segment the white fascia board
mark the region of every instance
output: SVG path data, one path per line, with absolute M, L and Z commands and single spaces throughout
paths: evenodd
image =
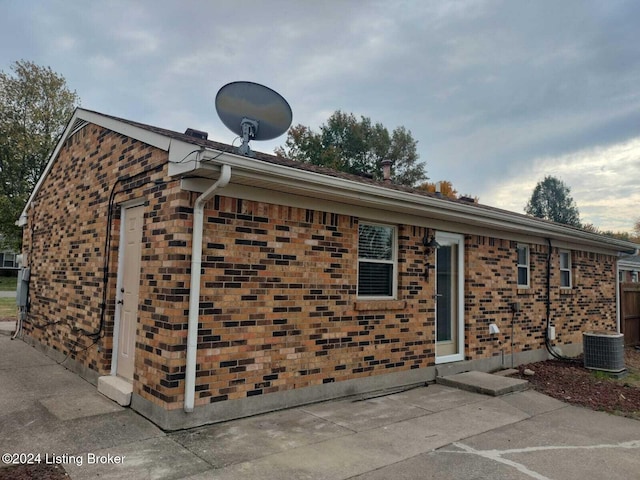
M 98 113 L 85 110 L 78 108 L 77 110 L 78 118 L 108 129 L 139 141 L 146 144 L 150 145 L 165 151 L 169 150 L 171 139 L 166 136 L 122 121 L 102 115 Z
M 88 111 L 78 107 L 74 112 L 50 157 L 44 170 L 32 192 L 16 224 L 21 227 L 25 226 L 27 222 L 27 213 L 31 203 L 37 194 L 41 186 L 51 169 L 58 155 L 60 150 L 70 135 L 74 133 L 74 126 L 79 119 L 102 127 L 132 138 L 160 149 L 167 151 L 170 145 L 170 139 L 163 135 L 108 117 L 95 112 Z
M 206 148 L 172 138 L 168 153 L 168 176 L 186 176 L 199 166 L 200 160 Z M 220 172 L 218 167 L 216 173 Z
M 429 228 L 445 232 L 487 236 L 526 243 L 546 244 L 545 238 L 538 236 L 527 235 L 517 231 L 508 232 L 504 229 L 492 229 L 486 226 L 457 222 L 450 217 L 435 218 L 426 214 L 424 209 L 417 210 L 412 213 L 406 209 L 395 211 L 368 206 L 364 204 L 348 203 L 336 200 L 330 200 L 325 196 L 309 195 L 285 192 L 281 189 L 237 183 L 230 183 L 221 194 L 228 197 L 300 208 L 323 211 L 343 215 L 352 216 L 376 222 L 409 225 Z M 202 194 L 214 180 L 207 178 L 201 178 L 188 177 L 181 179 L 181 189 Z M 592 249 L 591 251 L 610 254 L 610 251 L 599 251 Z
M 640 260 L 631 260 L 624 258 L 619 258 L 618 261 L 618 265 L 620 269 L 627 270 L 640 270 Z
M 31 203 L 36 195 L 49 172 L 63 144 L 64 144 L 77 120 L 80 109 L 76 108 L 53 152 L 52 153 L 43 172 L 30 195 L 16 225 L 22 227 L 26 225 L 27 221 L 27 212 Z
M 384 210 L 438 218 L 446 218 L 454 222 L 480 226 L 498 230 L 564 241 L 576 245 L 586 245 L 615 252 L 624 251 L 633 251 L 637 246 L 632 243 L 606 237 L 588 232 L 578 231 L 566 226 L 544 222 L 534 218 L 505 211 L 488 209 L 381 187 L 262 161 L 257 161 L 248 157 L 212 151 L 207 151 L 201 160 L 194 161 L 194 169 L 207 169 L 213 174 L 218 171 L 220 163 L 227 163 L 233 168 L 232 183 L 240 178 L 256 181 L 272 183 L 275 189 L 279 184 L 307 196 L 337 199 L 350 204 L 361 205 Z M 215 161 L 206 160 L 215 156 Z

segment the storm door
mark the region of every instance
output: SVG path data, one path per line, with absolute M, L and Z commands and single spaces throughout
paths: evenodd
M 439 232 L 436 235 L 436 240 L 440 246 L 435 250 L 436 262 L 436 286 L 435 299 L 436 321 L 436 363 L 443 363 L 464 360 L 464 266 L 463 262 L 464 254 L 464 236 L 455 234 Z

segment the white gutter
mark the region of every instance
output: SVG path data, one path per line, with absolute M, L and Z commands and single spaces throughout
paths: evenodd
M 481 205 L 472 205 L 435 198 L 406 191 L 384 188 L 376 184 L 359 183 L 353 180 L 337 177 L 231 154 L 225 154 L 221 158 L 221 153 L 214 150 L 209 150 L 194 163 L 189 173 L 204 171 L 217 172 L 218 164 L 214 159 L 227 163 L 234 168 L 234 183 L 253 182 L 271 183 L 281 191 L 287 191 L 296 194 L 333 200 L 349 204 L 356 204 L 393 211 L 411 211 L 417 215 L 443 218 L 464 223 L 534 235 L 545 238 L 551 236 L 555 240 L 566 241 L 631 253 L 638 247 L 631 242 L 620 240 L 513 212 Z M 207 157 L 207 153 L 214 154 L 213 158 Z
M 185 383 L 185 389 L 184 412 L 191 413 L 194 409 L 198 328 L 200 295 L 202 244 L 204 217 L 204 205 L 213 196 L 217 189 L 225 187 L 229 183 L 231 176 L 231 167 L 223 163 L 219 179 L 197 198 L 194 204 L 192 248 L 190 292 L 187 338 L 187 349 Z

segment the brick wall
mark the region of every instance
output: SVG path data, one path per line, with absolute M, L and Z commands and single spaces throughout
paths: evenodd
M 433 310 L 428 308 L 429 289 L 424 286 L 423 267 L 422 228 L 400 226 L 399 231 L 399 301 L 356 301 L 357 246 L 358 218 L 324 212 L 248 201 L 218 196 L 205 209 L 206 217 L 198 359 L 197 404 L 228 400 L 426 366 L 433 363 Z M 175 376 L 173 387 L 165 392 L 180 402 L 183 394 L 182 376 Z
M 434 274 L 425 279 L 424 227 L 398 225 L 398 299 L 393 301 L 361 301 L 356 298 L 358 217 L 225 197 L 223 191 L 206 205 L 197 360 L 196 405 L 253 396 L 435 365 Z M 24 235 L 24 250 L 31 269 L 31 309 L 24 330 L 33 338 L 99 374 L 109 374 L 111 365 L 114 304 L 120 222 L 118 204 L 134 199 L 144 198 L 145 202 L 134 391 L 145 399 L 169 409 L 181 409 L 183 401 L 194 193 L 180 191 L 179 182 L 166 178 L 165 152 L 90 124 L 69 138 L 31 207 Z M 531 245 L 531 288 L 523 291 L 516 286 L 516 243 L 509 240 L 467 234 L 465 238 L 465 356 L 472 360 L 510 353 L 512 315 L 509 304 L 520 301 L 521 310 L 513 319 L 515 352 L 544 348 L 547 245 Z M 573 288 L 564 292 L 559 288 L 558 251 L 554 247 L 552 259 L 552 317 L 557 329 L 557 343 L 580 343 L 582 330 L 615 326 L 615 257 L 572 251 Z M 86 336 L 79 328 L 94 333 L 101 325 L 105 239 L 111 237 L 106 306 L 101 337 Z M 108 202 L 114 185 L 119 178 L 113 195 L 114 217 L 107 233 Z M 489 333 L 489 323 L 499 324 L 501 345 Z
M 544 348 L 547 312 L 547 267 L 548 245 L 530 244 L 530 289 L 517 289 L 516 242 L 481 236 L 466 236 L 466 259 L 467 277 L 465 283 L 465 302 L 467 359 L 474 359 L 511 353 L 512 336 L 515 353 Z M 597 330 L 616 330 L 616 276 L 615 257 L 579 251 L 571 251 L 572 265 L 572 289 L 560 288 L 559 254 L 557 247 L 552 247 L 550 285 L 551 303 L 550 316 L 552 324 L 557 328 L 555 345 L 582 344 L 582 331 Z M 489 335 L 489 323 L 495 323 L 500 329 L 500 335 Z M 521 311 L 514 315 L 510 309 L 513 302 L 519 302 Z
M 137 198 L 146 198 L 148 207 L 145 216 L 150 225 L 171 220 L 158 214 L 161 205 L 175 192 L 179 192 L 178 182 L 155 184 L 154 180 L 164 180 L 166 153 L 132 139 L 93 125 L 87 125 L 67 139 L 28 211 L 28 223 L 23 230 L 23 248 L 27 264 L 31 269 L 29 314 L 23 328 L 26 334 L 40 343 L 66 356 L 98 374 L 108 374 L 111 367 L 114 304 L 120 222 L 118 203 Z M 107 284 L 107 301 L 103 312 L 104 272 L 106 240 L 109 235 L 111 239 Z M 114 192 L 111 227 L 107 233 L 109 197 Z

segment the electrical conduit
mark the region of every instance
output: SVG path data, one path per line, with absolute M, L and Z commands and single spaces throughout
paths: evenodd
M 567 361 L 576 361 L 574 359 L 564 356 L 553 349 L 550 338 L 551 316 L 551 288 L 550 281 L 551 283 L 552 251 L 552 246 L 551 239 L 547 238 L 548 249 L 547 258 L 546 287 L 546 318 L 545 341 L 545 345 L 547 350 L 555 359 Z
M 221 173 L 217 181 L 198 197 L 194 203 L 192 249 L 189 309 L 187 336 L 187 346 L 184 411 L 190 413 L 194 411 L 197 352 L 198 326 L 200 295 L 202 244 L 204 222 L 204 205 L 215 193 L 219 189 L 224 187 L 229 183 L 231 176 L 231 169 L 230 165 L 222 164 Z

